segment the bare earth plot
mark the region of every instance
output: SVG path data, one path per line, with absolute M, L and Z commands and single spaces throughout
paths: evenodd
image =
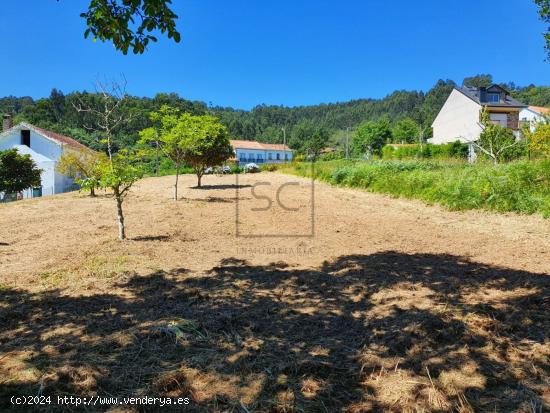
M 314 237 L 297 237 L 311 233 L 311 182 L 285 175 L 264 174 L 239 176 L 238 205 L 235 176 L 204 178 L 205 188 L 196 190 L 194 176 L 185 176 L 181 185 L 183 200 L 170 201 L 173 177 L 151 178 L 140 181 L 125 204 L 129 241 L 117 242 L 114 201 L 105 195 L 92 199 L 80 193 L 0 205 L 0 410 L 12 409 L 7 396 L 15 394 L 37 395 L 190 396 L 192 405 L 174 411 L 221 412 L 511 411 L 540 412 L 550 408 L 550 219 L 479 212 L 456 213 L 414 202 L 316 184 L 314 198 Z M 156 411 L 152 408 L 125 406 L 110 411 Z M 73 407 L 49 406 L 46 411 L 79 410 Z M 84 411 L 107 411 L 109 406 L 95 406 Z M 254 189 L 250 186 L 258 182 L 268 182 Z

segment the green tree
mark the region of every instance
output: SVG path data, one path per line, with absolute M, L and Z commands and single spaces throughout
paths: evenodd
M 409 118 L 406 118 L 401 120 L 396 124 L 392 130 L 393 140 L 397 143 L 413 143 L 418 140 L 419 126 L 415 121 Z
M 354 132 L 352 140 L 353 150 L 356 155 L 359 156 L 372 153 L 379 155 L 381 155 L 382 148 L 387 142 L 391 140 L 392 135 L 388 119 L 383 119 L 377 122 L 368 121 L 361 124 Z
M 154 150 L 160 149 L 164 155 L 174 163 L 176 170 L 176 175 L 174 187 L 174 199 L 178 201 L 178 188 L 179 172 L 185 161 L 187 152 L 186 144 L 188 139 L 188 133 L 182 133 L 183 128 L 178 127 L 180 121 L 187 122 L 186 118 L 181 118 L 178 110 L 164 104 L 159 111 L 150 114 L 150 118 L 158 126 L 145 129 L 140 132 L 140 143 L 150 145 L 154 145 Z
M 41 171 L 36 165 L 29 155 L 22 155 L 18 153 L 17 149 L 8 149 L 10 150 L 0 151 L 0 192 L 9 193 L 16 193 L 32 187 L 40 186 L 41 182 Z
M 170 8 L 171 0 L 91 0 L 86 12 L 81 13 L 81 17 L 85 19 L 88 27 L 84 34 L 85 38 L 92 36 L 94 40 L 111 41 L 117 50 L 126 55 L 131 47 L 133 54 L 142 54 L 150 42 L 157 42 L 157 38 L 150 33 L 154 31 L 159 31 L 163 34 L 165 33 L 176 42 L 180 42 L 180 34 L 176 28 L 176 21 L 178 17 Z
M 504 160 L 513 148 L 523 143 L 516 139 L 511 129 L 503 127 L 497 124 L 491 122 L 486 106 L 481 113 L 481 126 L 483 130 L 478 141 L 472 142 L 474 146 L 491 159 L 495 165 Z
M 99 186 L 104 189 L 111 189 L 115 198 L 120 241 L 126 239 L 125 223 L 122 205 L 124 200 L 133 184 L 141 177 L 141 171 L 134 166 L 134 160 L 127 150 L 122 150 L 117 153 L 114 152 L 115 146 L 115 135 L 117 131 L 123 128 L 128 119 L 123 109 L 127 98 L 124 84 L 120 84 L 116 82 L 101 82 L 96 82 L 98 101 L 91 105 L 84 100 L 80 99 L 75 107 L 77 111 L 90 116 L 95 126 L 94 132 L 101 136 L 101 142 L 105 145 L 108 157 L 105 161 L 101 163 L 98 169 L 100 177 Z
M 197 186 L 201 188 L 201 180 L 206 168 L 220 165 L 234 154 L 233 149 L 229 141 L 227 130 L 215 117 L 208 115 L 197 116 L 186 113 L 180 115 L 177 122 L 174 126 L 173 131 L 181 140 L 181 146 L 184 150 L 186 163 L 193 168 L 197 177 Z
M 330 135 L 328 131 L 325 128 L 319 127 L 313 131 L 313 133 L 306 142 L 304 146 L 305 151 L 312 160 L 316 160 L 319 156 L 321 152 L 326 146 Z
M 289 141 L 289 147 L 300 153 L 309 155 L 311 157 L 316 158 L 324 147 L 326 147 L 330 136 L 328 129 L 318 124 L 311 120 L 306 119 L 295 125 L 292 129 Z
M 470 87 L 480 88 L 485 87 L 485 88 L 489 87 L 493 85 L 493 79 L 492 75 L 488 74 L 481 74 L 474 76 L 470 77 L 466 77 L 463 81 L 463 86 Z
M 99 187 L 99 183 L 101 178 L 100 171 L 100 164 L 104 161 L 105 155 L 88 149 L 70 150 L 66 152 L 60 157 L 56 166 L 56 170 L 62 174 L 72 178 L 84 188 L 90 191 L 90 196 L 95 197 L 95 189 Z
M 542 21 L 550 25 L 550 0 L 535 0 L 535 2 L 539 8 L 539 14 Z M 548 54 L 548 58 L 550 59 L 550 26 L 544 34 L 546 45 L 545 47 Z
M 135 182 L 142 177 L 142 173 L 140 169 L 134 166 L 133 158 L 127 150 L 122 150 L 105 160 L 99 165 L 98 169 L 100 177 L 99 182 L 99 186 L 104 189 L 108 189 L 112 190 L 116 202 L 119 237 L 120 241 L 126 239 L 124 216 L 122 205 L 129 191 Z
M 535 152 L 540 152 L 550 159 L 550 123 L 545 122 L 543 123 L 538 123 L 536 126 L 534 131 L 527 130 L 526 133 L 529 143 L 530 149 Z

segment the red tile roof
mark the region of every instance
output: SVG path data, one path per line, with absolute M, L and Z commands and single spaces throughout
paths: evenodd
M 62 144 L 68 145 L 78 149 L 88 149 L 88 147 L 75 140 L 72 138 L 50 131 L 32 125 L 28 125 L 33 128 L 39 133 Z
M 288 146 L 281 144 L 271 144 L 258 142 L 254 141 L 240 140 L 230 140 L 231 145 L 236 149 L 245 149 L 264 150 L 287 151 L 292 151 Z
M 546 114 L 544 115 L 550 114 L 550 109 L 545 107 L 533 106 L 529 106 L 529 109 L 540 114 Z

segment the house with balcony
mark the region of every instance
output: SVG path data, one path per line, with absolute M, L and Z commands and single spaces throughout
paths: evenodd
M 270 144 L 253 141 L 239 140 L 231 140 L 230 142 L 234 150 L 235 156 L 235 161 L 241 166 L 251 163 L 255 163 L 259 165 L 267 163 L 282 163 L 291 161 L 293 157 L 292 151 L 288 146 L 281 144 Z
M 512 129 L 519 140 L 520 134 L 520 112 L 528 106 L 511 97 L 507 90 L 497 84 L 487 88 L 459 87 L 454 88 L 432 125 L 433 129 L 433 136 L 428 142 L 435 144 L 443 144 L 460 141 L 467 144 L 478 140 L 483 129 L 480 120 L 482 109 L 486 107 L 491 121 L 504 127 Z

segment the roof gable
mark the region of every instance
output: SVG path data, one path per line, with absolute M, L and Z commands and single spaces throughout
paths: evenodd
M 494 84 L 487 88 L 486 87 L 486 91 L 489 92 L 497 92 L 501 93 L 502 92 L 507 95 L 511 94 L 506 89 L 501 86 L 497 84 Z
M 491 87 L 484 89 L 477 88 L 473 87 L 455 87 L 455 89 L 472 100 L 476 103 L 481 106 L 502 107 L 519 108 L 523 108 L 528 107 L 509 95 L 507 91 L 499 85 L 492 85 Z M 482 101 L 482 91 L 484 95 L 485 94 L 493 92 L 494 93 L 504 93 L 504 100 L 497 103 L 495 102 L 490 102 Z
M 8 135 L 14 131 L 18 130 L 22 130 L 26 129 L 31 130 L 49 140 L 57 144 L 62 146 L 66 145 L 71 147 L 75 149 L 89 149 L 88 147 L 75 140 L 72 138 L 41 128 L 35 126 L 25 122 L 23 122 L 7 130 L 0 133 L 0 137 Z

